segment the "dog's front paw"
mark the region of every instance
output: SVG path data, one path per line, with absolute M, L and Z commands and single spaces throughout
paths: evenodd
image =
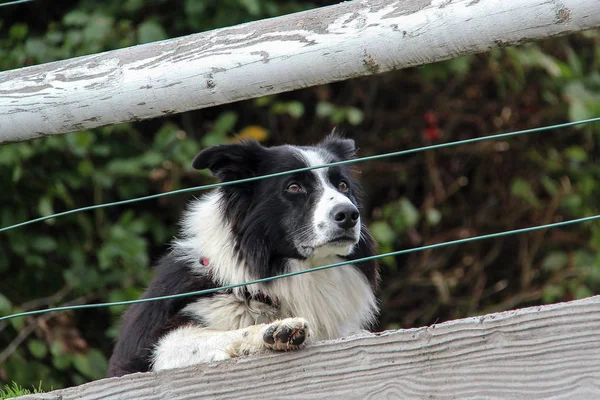
M 263 333 L 263 340 L 267 348 L 277 350 L 292 350 L 296 349 L 303 344 L 310 334 L 308 322 L 302 318 L 286 318 L 288 319 L 279 320 L 267 326 Z

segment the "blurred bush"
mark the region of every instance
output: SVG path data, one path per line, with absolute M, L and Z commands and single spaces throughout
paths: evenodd
M 579 119 L 600 116 L 600 33 L 591 32 L 390 73 L 296 91 L 139 123 L 119 125 L 0 147 L 0 227 L 86 205 L 120 200 L 212 182 L 207 174 L 191 170 L 190 161 L 201 148 L 250 136 L 267 144 L 315 142 L 335 126 L 341 126 L 359 144 L 361 156 Z M 600 213 L 599 124 L 595 124 L 371 162 L 360 166 L 367 199 L 363 212 L 383 252 Z M 600 224 L 587 224 L 456 246 L 383 260 L 381 329 L 418 326 L 486 312 L 584 297 L 600 291 Z M 0 243 L 0 315 L 57 305 L 137 299 L 151 277 L 151 266 L 177 231 L 177 219 L 191 195 L 178 195 L 140 203 L 77 214 L 5 232 Z M 222 1 L 106 0 L 101 7 L 92 0 L 70 0 L 58 3 L 37 2 L 4 8 L 0 21 L 0 71 L 109 50 L 325 5 L 325 1 L 226 0 Z M 42 388 L 59 388 L 103 377 L 123 306 L 16 319 L 0 326 L 0 380 L 30 387 L 42 381 Z

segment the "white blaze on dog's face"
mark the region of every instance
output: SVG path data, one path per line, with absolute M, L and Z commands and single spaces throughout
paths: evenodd
M 348 165 L 339 165 L 307 171 L 298 172 L 221 188 L 219 192 L 220 207 L 231 234 L 236 259 L 243 260 L 249 276 L 259 278 L 276 275 L 288 269 L 288 260 L 318 259 L 318 263 L 333 262 L 329 259 L 335 256 L 353 256 L 361 239 L 361 223 L 358 202 L 359 183 L 353 178 L 352 168 Z M 194 161 L 193 166 L 199 169 L 208 168 L 223 182 L 295 170 L 351 159 L 356 151 L 354 141 L 331 135 L 317 145 L 303 147 L 286 145 L 267 148 L 253 142 L 215 146 L 201 152 Z M 210 215 L 197 219 L 198 229 L 207 223 L 201 219 L 214 218 Z M 221 252 L 215 251 L 211 258 L 218 257 Z
M 332 171 L 328 168 L 315 169 L 311 171 L 314 181 L 311 186 L 312 192 L 312 205 L 309 209 L 311 214 L 306 221 L 311 225 L 304 228 L 311 235 L 303 235 L 294 238 L 296 247 L 302 256 L 309 258 L 325 258 L 336 255 L 343 256 L 349 255 L 360 238 L 361 224 L 359 210 L 350 198 L 351 184 L 349 177 L 341 176 L 339 167 L 332 167 L 339 171 Z M 333 156 L 324 149 L 306 149 L 297 150 L 308 166 L 314 166 L 323 165 L 333 161 Z

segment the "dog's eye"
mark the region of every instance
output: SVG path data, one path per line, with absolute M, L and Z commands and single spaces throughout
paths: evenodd
M 347 192 L 349 188 L 347 183 L 344 181 L 340 181 L 340 183 L 338 185 L 338 190 L 341 192 Z
M 293 193 L 299 193 L 304 191 L 304 190 L 298 183 L 294 182 L 292 183 L 291 183 L 287 186 L 286 191 Z

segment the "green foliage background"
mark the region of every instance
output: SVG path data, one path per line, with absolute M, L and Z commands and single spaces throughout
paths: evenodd
M 132 124 L 118 125 L 0 147 L 0 226 L 86 205 L 125 199 L 212 182 L 211 178 L 190 168 L 190 160 L 203 147 L 235 139 L 234 133 L 259 137 L 267 144 L 316 142 L 334 126 L 340 126 L 359 143 L 361 156 L 591 117 L 600 115 L 600 32 L 590 32 L 404 70 Z M 363 212 L 383 252 L 600 213 L 599 159 L 600 125 L 596 124 L 361 164 L 367 199 Z M 464 245 L 383 260 L 381 329 L 418 326 L 488 312 L 590 296 L 600 290 L 600 225 L 588 224 Z M 62 304 L 137 299 L 151 277 L 151 266 L 177 231 L 177 219 L 191 195 L 178 195 L 128 206 L 82 213 L 2 233 L 0 244 L 0 315 Z M 0 71 L 164 39 L 334 3 L 321 1 L 229 0 L 215 1 L 119 0 L 69 0 L 62 2 L 35 2 L 0 9 Z M 0 325 L 0 381 L 47 388 L 74 385 L 104 377 L 122 306 L 17 319 Z

